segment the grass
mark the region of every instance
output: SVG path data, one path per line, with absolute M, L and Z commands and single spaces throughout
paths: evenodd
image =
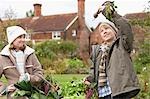
M 51 74 L 52 78 L 56 81 L 61 84 L 65 84 L 67 82 L 74 80 L 81 80 L 87 75 L 85 74 Z M 0 80 L 1 81 L 6 84 L 7 82 L 8 81 L 4 78 L 6 77 L 2 77 Z
M 73 80 L 81 80 L 87 75 L 83 74 L 55 74 L 51 76 L 53 77 L 53 79 L 57 81 L 57 83 L 63 86 L 67 83 L 65 82 L 69 82 Z

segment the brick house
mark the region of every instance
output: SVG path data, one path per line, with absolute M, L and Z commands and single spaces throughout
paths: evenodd
M 85 10 L 85 0 L 78 0 L 78 12 L 76 13 L 70 13 L 53 15 L 43 16 L 42 15 L 41 9 L 42 5 L 40 4 L 34 4 L 34 16 L 32 17 L 28 17 L 20 19 L 16 19 L 19 24 L 20 25 L 25 29 L 28 31 L 30 40 L 37 41 L 53 40 L 53 39 L 57 40 L 59 39 L 68 40 L 72 40 L 78 43 L 79 47 L 79 53 L 78 51 L 79 57 L 80 55 L 83 60 L 87 60 L 89 57 L 90 36 L 91 31 L 90 30 L 85 23 L 85 16 L 84 18 Z
M 77 13 L 71 13 L 67 14 L 62 14 L 47 16 L 36 16 L 22 19 L 18 19 L 19 22 L 21 26 L 25 28 L 29 33 L 31 38 L 31 40 L 40 41 L 48 40 L 53 39 L 58 39 L 71 40 L 75 40 L 77 37 L 78 26 L 78 22 L 77 20 L 78 18 Z
M 34 7 L 34 15 L 33 17 L 29 17 L 18 19 L 14 19 L 17 21 L 18 25 L 20 25 L 25 29 L 27 30 L 31 38 L 31 40 L 40 41 L 52 39 L 57 39 L 70 40 L 74 40 L 82 38 L 80 35 L 82 34 L 81 31 L 85 28 L 88 35 L 90 31 L 89 29 L 85 24 L 85 20 L 84 15 L 85 11 L 84 10 L 85 0 L 78 0 L 78 11 L 77 13 L 73 13 L 59 14 L 53 15 L 43 16 L 41 11 L 42 7 L 42 4 L 39 4 L 37 3 L 33 5 Z M 4 23 L 10 20 L 2 20 L 3 22 Z
M 35 16 L 21 19 L 18 19 L 19 22 L 22 27 L 23 27 L 28 31 L 30 35 L 30 39 L 36 41 L 53 40 L 63 39 L 64 40 L 77 40 L 77 37 L 79 37 L 78 32 L 78 13 L 72 13 L 60 14 L 54 15 L 42 16 L 41 7 L 43 6 L 40 4 L 34 4 L 34 15 Z

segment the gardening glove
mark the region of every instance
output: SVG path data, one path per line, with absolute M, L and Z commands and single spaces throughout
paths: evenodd
M 19 80 L 20 82 L 24 80 L 25 81 L 30 81 L 30 77 L 29 73 L 26 73 L 22 75 L 21 74 Z

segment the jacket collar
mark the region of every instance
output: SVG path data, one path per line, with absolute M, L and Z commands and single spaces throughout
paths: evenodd
M 10 49 L 9 51 L 10 45 L 6 45 L 0 53 L 0 55 L 9 56 L 11 56 Z M 27 45 L 24 51 L 25 55 L 27 55 L 27 56 L 35 52 L 36 51 L 28 46 Z
M 10 58 L 14 65 L 16 65 L 16 63 L 15 59 L 10 52 L 9 47 L 10 49 L 10 45 L 6 45 L 0 53 L 0 55 L 8 56 Z M 35 52 L 36 51 L 28 46 L 27 45 L 24 51 L 25 55 L 25 61 L 29 55 Z

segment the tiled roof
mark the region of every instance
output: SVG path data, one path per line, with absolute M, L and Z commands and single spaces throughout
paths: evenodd
M 128 19 L 142 19 L 147 18 L 150 14 L 145 12 L 141 12 L 139 13 L 134 13 L 126 14 L 124 17 Z
M 67 14 L 62 14 L 54 15 L 44 16 L 36 17 L 28 18 L 18 19 L 19 23 L 25 28 L 29 30 L 33 30 L 31 31 L 36 32 L 53 31 L 61 31 L 65 29 L 69 24 L 77 15 L 77 13 L 69 13 Z

